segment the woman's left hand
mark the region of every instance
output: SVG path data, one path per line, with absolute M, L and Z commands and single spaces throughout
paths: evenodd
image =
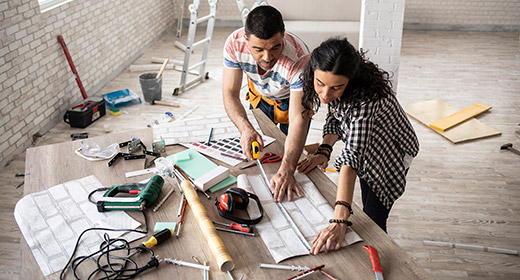
M 319 166 L 322 171 L 325 172 L 325 169 L 328 165 L 328 161 L 327 157 L 321 154 L 317 154 L 315 155 L 311 155 L 302 160 L 297 163 L 297 167 L 296 170 L 300 173 L 306 174 L 316 167 L 317 166 Z
M 325 251 L 327 252 L 331 249 L 336 250 L 340 249 L 345 235 L 347 230 L 347 224 L 341 223 L 332 223 L 326 228 L 322 230 L 317 234 L 312 243 L 312 247 L 310 251 L 311 254 L 317 255 L 322 247 L 325 246 Z

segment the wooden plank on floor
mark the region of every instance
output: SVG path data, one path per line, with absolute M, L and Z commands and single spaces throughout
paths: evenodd
M 487 111 L 493 107 L 482 103 L 476 103 L 472 105 L 434 122 L 429 125 L 431 127 L 437 129 L 441 131 L 445 131 L 465 121 L 482 113 Z
M 502 134 L 501 132 L 485 124 L 474 118 L 472 118 L 465 122 L 449 130 L 443 132 L 436 129 L 431 128 L 429 124 L 457 112 L 458 110 L 442 100 L 437 99 L 408 104 L 404 104 L 403 107 L 407 114 L 455 144 L 463 142 Z

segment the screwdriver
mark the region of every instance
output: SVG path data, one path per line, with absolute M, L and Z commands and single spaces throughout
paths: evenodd
M 136 253 L 141 252 L 146 248 L 150 248 L 156 245 L 160 245 L 161 244 L 168 239 L 173 235 L 173 229 L 167 228 L 166 228 L 161 231 L 155 234 L 147 241 L 141 243 L 137 248 L 137 250 L 130 254 L 129 254 L 127 258 L 129 258 L 136 254 Z
M 235 230 L 248 233 L 253 233 L 253 231 L 254 231 L 252 226 L 246 224 L 242 224 L 234 223 L 229 224 L 217 222 L 212 222 L 215 224 L 216 224 L 228 227 L 233 230 Z

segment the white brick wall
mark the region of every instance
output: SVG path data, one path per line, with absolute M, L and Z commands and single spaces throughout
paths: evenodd
M 434 25 L 461 25 L 466 26 L 473 25 L 516 26 L 520 26 L 520 0 L 459 0 L 455 1 L 449 0 L 406 0 L 405 24 L 411 24 Z
M 141 1 L 137 0 L 96 0 L 86 1 L 76 0 L 41 14 L 37 0 L 19 0 L 17 1 L 1 1 L 0 6 L 0 116 L 0 169 L 16 155 L 29 146 L 35 133 L 41 132 L 54 121 L 61 119 L 66 109 L 82 98 L 81 94 L 57 38 L 61 34 L 64 38 L 82 82 L 89 95 L 93 95 L 92 89 L 122 65 L 122 63 L 138 52 L 175 22 L 177 8 L 172 1 L 158 0 Z
M 362 5 L 360 35 L 360 46 L 366 53 L 367 58 L 389 73 L 392 81 L 394 90 L 397 90 L 398 72 L 400 58 L 405 0 L 363 0 Z

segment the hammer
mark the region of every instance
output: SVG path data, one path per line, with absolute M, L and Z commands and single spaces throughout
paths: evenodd
M 506 149 L 511 151 L 519 155 L 520 155 L 520 151 L 514 148 L 513 149 L 513 145 L 512 143 L 508 143 L 503 145 L 499 148 L 502 150 L 506 150 Z
M 156 100 L 152 100 L 151 103 L 153 105 L 157 104 L 160 105 L 168 106 L 173 107 L 178 107 L 176 108 L 180 107 L 180 105 L 175 103 L 170 103 L 162 101 Z

